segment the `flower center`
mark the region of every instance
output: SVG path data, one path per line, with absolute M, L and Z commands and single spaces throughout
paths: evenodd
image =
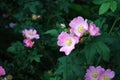
M 33 36 L 33 34 L 31 33 L 27 34 L 30 36 Z
M 78 26 L 78 31 L 79 33 L 83 33 L 84 28 L 82 27 L 84 26 L 80 26 L 79 28 Z
M 72 45 L 72 40 L 71 39 L 67 39 L 66 43 L 69 47 L 70 46 Z
M 110 80 L 108 76 L 104 76 L 104 80 Z
M 93 73 L 92 77 L 97 78 L 98 76 L 99 75 L 95 72 L 96 73 Z
M 29 41 L 29 44 L 32 45 L 34 43 L 31 41 Z

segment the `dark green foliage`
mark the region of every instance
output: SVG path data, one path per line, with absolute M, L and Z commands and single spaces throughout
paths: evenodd
M 115 71 L 116 74 L 114 79 L 112 80 L 120 80 L 120 57 L 120 21 L 120 10 L 119 3 L 120 5 L 120 0 L 1 0 L 0 3 L 0 45 L 0 65 L 4 67 L 6 71 L 6 73 L 5 77 L 9 74 L 13 75 L 13 80 L 85 80 L 84 78 L 86 71 L 86 69 L 90 66 L 101 66 L 107 69 L 108 68 Z M 81 41 L 76 45 L 74 50 L 67 56 L 66 57 L 64 53 L 59 51 L 60 47 L 57 44 L 57 40 L 58 36 L 62 31 L 69 32 L 69 23 L 73 18 L 79 16 L 81 16 L 88 20 L 88 23 L 93 22 L 100 28 L 100 32 L 101 34 L 100 36 L 92 37 L 87 34 L 83 37 L 83 41 Z M 23 32 L 21 31 L 25 29 L 36 29 L 38 34 L 40 35 L 40 39 L 36 40 L 34 40 L 35 42 L 34 46 L 31 48 L 26 47 L 23 42 L 25 38 L 22 33 Z M 14 23 L 17 24 L 13 27 L 10 27 L 10 23 Z M 65 27 L 60 26 L 61 22 L 65 24 Z M 40 14 L 40 18 L 36 18 L 36 16 L 39 16 Z

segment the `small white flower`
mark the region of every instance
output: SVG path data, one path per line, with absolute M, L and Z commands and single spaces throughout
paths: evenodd
M 62 23 L 60 24 L 62 28 L 65 28 L 66 27 L 64 23 Z

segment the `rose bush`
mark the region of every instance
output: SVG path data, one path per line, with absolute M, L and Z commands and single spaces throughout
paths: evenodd
M 0 3 L 0 33 L 1 33 L 0 40 L 0 66 L 4 67 L 4 69 L 1 67 L 0 71 L 1 73 L 0 79 L 17 80 L 120 80 L 120 57 L 119 59 L 120 53 L 120 23 L 119 25 L 120 19 L 120 6 L 119 8 L 120 0 L 2 0 Z

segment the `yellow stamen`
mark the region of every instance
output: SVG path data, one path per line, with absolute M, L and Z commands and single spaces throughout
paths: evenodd
M 31 33 L 27 34 L 30 36 L 33 36 L 33 34 Z
M 108 76 L 104 76 L 104 80 L 110 80 Z
M 83 33 L 84 28 L 81 26 L 79 28 L 78 26 L 78 31 L 79 33 Z
M 98 76 L 99 75 L 95 72 L 96 73 L 93 73 L 92 77 L 97 78 Z
M 70 39 L 69 38 L 66 42 L 67 45 L 70 46 L 72 45 L 72 40 Z

